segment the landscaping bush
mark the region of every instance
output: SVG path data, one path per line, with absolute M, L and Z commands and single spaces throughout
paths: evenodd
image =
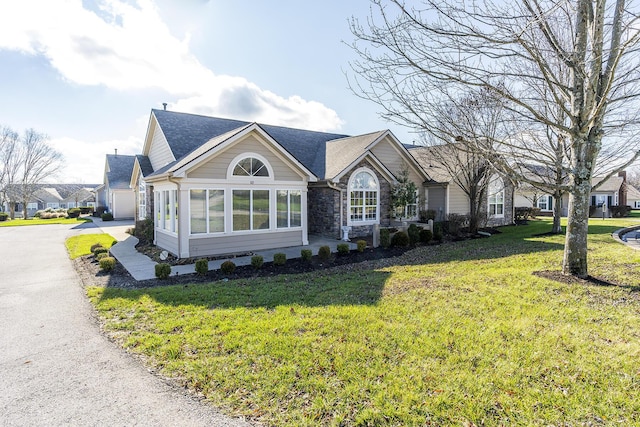
M 67 212 L 67 216 L 70 218 L 77 218 L 79 217 L 81 212 L 79 208 L 69 208 Z
M 42 214 L 46 211 L 43 210 L 39 210 L 35 212 L 34 217 L 35 218 L 41 218 Z
M 433 234 L 431 230 L 426 229 L 422 229 L 421 231 L 420 229 L 419 236 L 420 242 L 427 244 L 433 239 Z
M 80 209 L 80 213 L 83 215 L 90 214 L 93 212 L 93 207 L 89 206 L 81 206 L 77 208 Z
M 364 252 L 367 246 L 367 242 L 364 240 L 359 240 L 355 243 L 357 243 L 357 248 L 358 252 Z
M 312 251 L 309 249 L 302 249 L 301 252 L 301 259 L 306 262 L 310 262 L 312 259 Z
M 255 269 L 259 269 L 263 266 L 264 262 L 264 260 L 263 256 L 259 255 L 253 255 L 251 259 L 251 264 L 254 268 Z
M 195 270 L 197 274 L 202 275 L 206 275 L 208 271 L 208 260 L 203 258 L 201 259 L 196 260 L 195 265 Z
M 102 253 L 108 253 L 109 251 L 110 250 L 104 247 L 100 246 L 99 246 L 92 251 L 95 257 Z
M 109 257 L 109 253 L 105 252 L 104 253 L 100 253 L 95 256 L 96 260 L 100 261 L 102 259 L 106 257 Z
M 227 274 L 232 274 L 235 270 L 236 266 L 234 262 L 227 260 L 222 263 L 220 269 L 222 273 Z
M 331 255 L 331 251 L 330 247 L 325 245 L 326 246 L 321 246 L 318 251 L 318 257 L 322 260 L 327 260 L 329 259 Z
M 340 255 L 345 255 L 349 254 L 350 250 L 349 244 L 345 243 L 341 243 L 337 245 L 337 253 Z
M 98 206 L 94 212 L 94 216 L 100 217 L 100 216 L 108 210 L 108 208 L 104 206 Z
M 380 245 L 384 248 L 389 248 L 391 244 L 390 235 L 390 230 L 385 228 L 381 229 L 380 230 Z
M 410 224 L 407 232 L 409 240 L 409 244 L 414 247 L 419 241 L 419 233 L 421 229 L 415 224 Z
M 436 211 L 431 209 L 427 209 L 429 210 L 421 210 L 419 213 L 419 221 L 422 222 L 426 223 L 430 220 L 435 220 L 436 215 Z
M 8 214 L 4 212 L 0 212 L 0 221 L 6 221 L 9 215 Z
M 398 231 L 400 232 L 395 233 L 392 238 L 391 241 L 391 245 L 394 247 L 407 247 L 409 244 L 409 237 L 407 233 L 403 231 Z
M 619 205 L 615 205 L 609 207 L 611 213 L 611 217 L 618 218 L 624 217 L 628 217 L 631 211 L 631 206 Z
M 143 220 L 136 221 L 134 229 L 133 234 L 136 238 L 138 238 L 141 244 L 149 244 L 153 242 L 154 230 L 154 224 L 152 218 L 147 218 Z
M 285 264 L 286 262 L 286 254 L 284 253 L 275 253 L 273 259 L 274 266 L 275 265 L 280 266 Z
M 113 221 L 114 218 L 112 213 L 106 212 L 102 214 L 101 213 L 101 217 L 102 221 Z
M 167 279 L 171 274 L 171 265 L 166 263 L 159 263 L 155 265 L 155 274 L 156 278 L 161 279 Z
M 101 248 L 104 246 L 100 243 L 96 243 L 92 245 L 91 245 L 90 249 L 91 253 L 94 253 L 95 249 L 100 248 Z
M 469 221 L 469 217 L 466 215 L 451 213 L 447 215 L 448 232 L 453 235 L 457 235 L 464 227 L 468 226 Z
M 112 257 L 107 256 L 100 259 L 99 262 L 100 269 L 106 272 L 112 271 L 115 267 L 116 263 L 116 259 Z
M 438 242 L 442 242 L 443 240 L 442 224 L 440 223 L 436 223 L 438 224 L 434 224 L 433 240 L 437 241 Z

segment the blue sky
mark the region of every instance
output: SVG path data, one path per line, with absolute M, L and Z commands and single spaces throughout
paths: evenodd
M 326 0 L 321 2 L 238 0 L 3 0 L 0 4 L 0 124 L 20 131 L 33 128 L 50 136 L 52 145 L 66 157 L 66 169 L 55 180 L 61 182 L 101 183 L 104 166 L 104 155 L 117 149 L 120 154 L 140 153 L 151 108 L 162 108 L 163 101 L 172 110 L 324 131 L 357 134 L 390 128 L 402 142 L 410 143 L 413 137 L 407 130 L 384 121 L 377 115 L 378 106 L 355 96 L 348 88 L 345 73 L 355 55 L 345 43 L 352 40 L 347 21 L 352 15 L 364 20 L 369 12 L 369 0 Z

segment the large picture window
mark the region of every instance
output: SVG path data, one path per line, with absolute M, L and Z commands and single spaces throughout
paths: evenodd
M 301 227 L 301 190 L 277 190 L 276 200 L 277 204 L 277 228 Z
M 352 177 L 349 184 L 349 217 L 351 222 L 374 222 L 378 220 L 378 209 L 379 189 L 377 180 L 373 174 L 367 170 L 362 170 L 356 172 Z
M 224 232 L 224 191 L 212 189 L 195 189 L 190 191 L 190 226 L 191 234 L 213 233 Z
M 233 231 L 261 230 L 270 228 L 270 220 L 269 213 L 270 209 L 269 190 L 233 190 Z
M 495 217 L 504 217 L 504 184 L 501 178 L 497 176 L 494 176 L 489 183 L 488 200 L 489 215 Z

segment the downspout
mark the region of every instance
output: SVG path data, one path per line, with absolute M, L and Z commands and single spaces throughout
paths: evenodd
M 182 214 L 180 214 L 177 223 L 178 248 L 178 258 L 181 258 L 182 248 L 181 235 L 182 237 L 181 228 L 181 224 Z M 180 183 L 179 181 L 175 181 L 171 175 L 170 174 L 167 178 L 169 182 L 176 184 L 177 188 L 177 199 L 179 199 L 175 201 L 177 204 L 180 197 L 181 192 L 180 189 Z M 179 206 L 181 205 L 180 203 Z

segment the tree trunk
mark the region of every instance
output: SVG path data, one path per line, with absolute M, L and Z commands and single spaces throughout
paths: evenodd
M 590 187 L 587 182 L 587 185 L 575 186 L 576 190 L 570 193 L 569 201 L 568 222 L 566 233 L 563 263 L 563 273 L 577 276 L 582 278 L 587 277 L 587 245 Z
M 562 234 L 563 231 L 561 225 L 561 217 L 562 213 L 561 211 L 562 193 L 555 193 L 553 197 L 553 201 L 554 205 L 553 210 L 553 222 L 552 229 L 551 233 L 556 234 Z

